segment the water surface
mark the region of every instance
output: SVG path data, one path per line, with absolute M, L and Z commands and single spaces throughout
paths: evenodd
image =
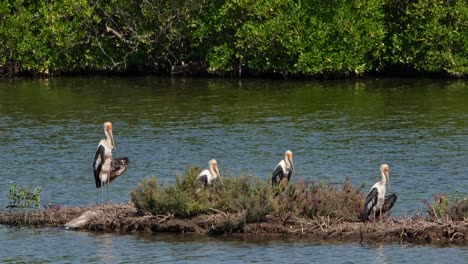
M 152 78 L 65 78 L 45 80 L 1 80 L 0 85 L 0 149 L 2 165 L 0 187 L 0 206 L 8 205 L 7 193 L 10 180 L 21 185 L 42 186 L 43 204 L 84 205 L 100 202 L 101 192 L 95 188 L 92 170 L 92 161 L 99 140 L 104 138 L 102 123 L 112 120 L 117 148 L 114 156 L 128 156 L 132 163 L 128 171 L 110 186 L 111 201 L 128 202 L 130 192 L 142 179 L 155 176 L 162 185 L 173 182 L 176 173 L 182 173 L 189 164 L 206 168 L 208 159 L 216 158 L 223 175 L 237 177 L 242 174 L 268 179 L 287 148 L 293 150 L 296 170 L 293 180 L 309 180 L 342 183 L 347 175 L 356 186 L 364 183 L 367 189 L 380 178 L 379 167 L 382 162 L 390 165 L 391 192 L 398 192 L 398 202 L 393 212 L 394 216 L 425 214 L 423 199 L 431 200 L 436 193 L 467 192 L 468 178 L 465 167 L 468 142 L 468 84 L 464 81 L 417 79 L 396 79 L 349 81 L 224 80 Z M 1 241 L 9 240 L 9 235 L 19 233 L 18 243 L 30 243 L 37 240 L 59 245 L 72 237 L 81 245 L 74 249 L 88 261 L 102 261 L 101 257 L 90 260 L 82 247 L 85 243 L 98 244 L 102 237 L 110 237 L 112 250 L 119 251 L 118 247 L 131 247 L 133 251 L 161 247 L 169 251 L 186 250 L 189 255 L 198 253 L 195 247 L 209 243 L 204 240 L 187 242 L 179 237 L 170 243 L 165 236 L 146 237 L 134 236 L 95 235 L 86 233 L 69 233 L 62 230 L 12 230 L 4 227 L 0 232 Z M 238 256 L 256 255 L 261 250 L 261 257 L 247 259 L 253 261 L 267 260 L 270 255 L 273 261 L 282 261 L 282 242 L 253 243 L 248 241 L 228 241 L 206 238 L 213 243 L 214 252 L 241 262 Z M 299 263 L 301 256 L 321 252 L 324 258 L 344 263 L 355 254 L 377 259 L 380 247 L 353 245 L 327 245 L 299 242 L 292 242 Z M 380 251 L 424 257 L 435 248 L 410 245 L 389 245 Z M 380 262 L 401 262 L 413 257 L 398 258 L 392 253 Z M 24 259 L 48 259 L 29 250 Z M 118 261 L 136 261 L 122 252 L 116 256 Z M 166 255 L 154 250 L 143 254 L 164 259 Z M 204 261 L 203 254 L 192 259 L 183 254 L 184 261 Z M 71 255 L 54 253 L 58 262 Z M 445 254 L 462 249 L 441 248 Z M 338 257 L 335 251 L 344 247 L 346 252 Z M 176 261 L 181 252 L 166 261 Z
M 269 262 L 276 263 L 463 263 L 468 255 L 465 247 L 403 244 L 383 244 L 329 243 L 310 240 L 302 240 L 298 238 L 294 240 L 286 239 L 265 240 L 222 237 L 204 237 L 192 235 L 144 234 L 121 235 L 113 234 L 99 234 L 87 232 L 70 232 L 59 229 L 15 229 L 0 227 L 0 233 L 4 239 L 0 240 L 0 247 L 12 250 L 0 250 L 0 261 L 16 263 L 21 262 L 48 263 L 199 263 L 265 263 Z

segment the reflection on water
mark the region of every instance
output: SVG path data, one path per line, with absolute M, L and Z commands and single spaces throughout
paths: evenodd
M 376 248 L 377 257 L 376 259 L 376 263 L 381 263 L 383 264 L 390 263 L 387 256 L 386 257 L 385 250 L 385 246 L 383 245 L 377 245 Z
M 104 263 L 115 263 L 115 261 L 114 256 L 117 255 L 115 251 L 114 253 L 112 242 L 113 242 L 112 235 L 110 234 L 103 234 L 105 235 L 97 236 L 96 239 L 96 243 L 98 248 L 97 253 L 100 258 L 99 262 Z
M 208 159 L 216 158 L 225 176 L 252 175 L 267 179 L 287 148 L 295 153 L 295 180 L 301 179 L 340 183 L 349 175 L 354 184 L 366 183 L 366 189 L 379 179 L 379 165 L 384 162 L 390 165 L 391 188 L 399 197 L 393 214 L 410 216 L 416 212 L 425 213 L 421 199 L 430 199 L 439 192 L 467 191 L 468 181 L 465 167 L 468 142 L 468 82 L 462 81 L 395 79 L 381 80 L 316 82 L 304 81 L 178 79 L 142 78 L 69 78 L 45 80 L 0 80 L 0 149 L 2 164 L 0 187 L 0 206 L 8 203 L 6 196 L 10 180 L 21 185 L 43 186 L 42 200 L 45 204 L 84 205 L 100 202 L 100 190 L 95 189 L 91 163 L 98 143 L 103 137 L 102 122 L 113 121 L 117 156 L 128 156 L 131 161 L 129 170 L 109 187 L 112 201 L 127 202 L 132 189 L 144 178 L 155 176 L 162 185 L 172 182 L 176 173 L 182 173 L 188 165 L 205 166 Z M 58 258 L 47 258 L 33 250 L 28 250 L 15 260 L 32 259 L 67 262 L 77 253 L 85 262 L 133 262 L 138 255 L 161 261 L 202 262 L 219 255 L 232 262 L 275 261 L 301 262 L 305 259 L 345 262 L 362 258 L 372 262 L 400 262 L 403 258 L 394 254 L 411 254 L 432 262 L 426 254 L 434 248 L 393 245 L 380 248 L 351 245 L 328 245 L 299 241 L 237 241 L 207 238 L 200 240 L 179 236 L 172 242 L 168 237 L 154 236 L 147 237 L 107 235 L 103 237 L 57 231 L 42 232 L 38 235 L 24 230 L 1 229 L 0 238 L 14 245 L 38 245 Z M 56 248 L 68 243 L 71 238 L 77 247 L 67 245 L 67 252 L 58 253 Z M 439 249 L 445 254 L 453 248 Z
M 7 250 L 0 251 L 0 262 L 7 262 L 88 263 L 199 263 L 213 262 L 246 263 L 264 262 L 287 263 L 464 263 L 468 255 L 466 248 L 454 246 L 448 247 L 425 246 L 406 244 L 365 245 L 350 243 L 329 243 L 317 240 L 287 239 L 242 239 L 230 237 L 206 237 L 194 235 L 150 234 L 135 234 L 129 235 L 107 234 L 67 231 L 63 229 L 15 229 L 0 227 L 0 236 L 6 239 L 0 240 L 0 247 Z

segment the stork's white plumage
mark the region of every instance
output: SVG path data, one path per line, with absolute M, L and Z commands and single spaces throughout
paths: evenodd
M 104 122 L 104 131 L 106 139 L 101 140 L 99 144 L 94 158 L 93 167 L 96 188 L 100 188 L 105 184 L 107 184 L 107 198 L 109 198 L 109 184 L 116 178 L 121 175 L 126 171 L 128 167 L 129 159 L 125 157 L 123 158 L 112 158 L 112 152 L 115 146 L 112 129 L 112 122 Z M 101 189 L 102 199 L 103 203 L 103 190 Z
M 208 185 L 211 185 L 213 181 L 219 177 L 220 177 L 220 174 L 217 162 L 215 159 L 211 159 L 208 163 L 208 169 L 203 170 L 203 171 L 199 174 L 198 179 L 204 188 Z
M 365 203 L 364 211 L 361 217 L 364 221 L 368 219 L 371 213 L 375 222 L 377 212 L 379 214 L 379 218 L 383 217 L 382 216 L 382 210 L 384 207 L 384 203 L 386 206 L 386 211 L 391 209 L 391 208 L 396 201 L 396 194 L 392 195 L 393 198 L 387 197 L 387 202 L 385 197 L 386 191 L 386 184 L 389 183 L 389 166 L 386 164 L 382 164 L 380 167 L 381 176 L 381 180 L 374 184 L 371 189 L 366 198 Z
M 272 185 L 274 185 L 278 183 L 286 177 L 289 183 L 289 181 L 294 172 L 293 155 L 291 151 L 287 150 L 284 155 L 284 159 L 279 162 L 274 171 L 272 175 Z

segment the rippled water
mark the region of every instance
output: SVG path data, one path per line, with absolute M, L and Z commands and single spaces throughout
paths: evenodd
M 248 263 L 252 262 L 263 263 L 269 262 L 278 263 L 464 263 L 468 255 L 467 248 L 452 246 L 439 247 L 428 245 L 398 244 L 363 244 L 345 243 L 341 244 L 302 240 L 298 238 L 294 240 L 278 239 L 272 240 L 244 239 L 224 237 L 204 237 L 192 235 L 157 234 L 156 235 L 144 234 L 119 235 L 113 234 L 99 234 L 84 232 L 70 232 L 59 229 L 15 229 L 0 227 L 1 241 L 0 262 L 6 262 L 83 263 L 222 263 Z
M 293 180 L 304 179 L 340 183 L 349 175 L 354 184 L 366 183 L 366 189 L 379 179 L 379 165 L 384 162 L 390 165 L 391 189 L 400 195 L 393 215 L 402 216 L 425 212 L 421 201 L 441 192 L 450 194 L 456 191 L 466 193 L 468 177 L 465 167 L 468 144 L 468 82 L 419 79 L 396 79 L 353 81 L 339 81 L 227 80 L 142 78 L 65 78 L 49 80 L 0 80 L 0 153 L 1 157 L 0 206 L 8 204 L 7 194 L 10 181 L 23 185 L 43 187 L 42 202 L 66 205 L 84 205 L 100 202 L 100 191 L 95 189 L 91 163 L 98 143 L 103 137 L 102 122 L 113 121 L 117 147 L 115 156 L 128 156 L 132 162 L 129 170 L 111 185 L 111 201 L 128 202 L 130 192 L 143 178 L 156 176 L 161 184 L 173 182 L 175 173 L 182 173 L 188 165 L 205 167 L 209 158 L 217 158 L 222 174 L 235 177 L 242 174 L 268 178 L 286 149 L 293 150 L 296 170 Z M 206 256 L 196 250 L 201 246 L 220 255 L 220 259 L 231 259 L 240 261 L 287 260 L 294 258 L 295 262 L 301 262 L 301 256 L 311 261 L 314 254 L 343 263 L 361 257 L 386 262 L 401 262 L 415 257 L 430 259 L 439 255 L 427 253 L 440 251 L 446 254 L 467 252 L 458 248 L 437 248 L 411 245 L 363 246 L 350 244 L 335 245 L 295 241 L 255 241 L 169 236 L 124 236 L 66 232 L 60 229 L 38 230 L 1 228 L 0 240 L 33 245 L 37 240 L 54 253 L 46 254 L 29 250 L 15 260 L 28 259 L 62 261 L 77 260 L 72 256 L 81 256 L 81 260 L 112 262 L 105 259 L 105 241 L 109 241 L 110 257 L 120 262 L 146 260 L 153 257 L 170 262 L 177 260 L 199 262 L 206 260 Z M 67 253 L 45 244 L 60 245 L 71 239 L 78 244 L 76 248 L 71 245 L 65 246 Z M 98 256 L 89 256 L 86 249 L 90 244 L 96 252 Z M 295 249 L 286 251 L 285 244 Z M 135 256 L 136 250 L 142 257 Z M 383 257 L 378 260 L 380 251 Z M 102 243 L 104 248 L 96 247 Z

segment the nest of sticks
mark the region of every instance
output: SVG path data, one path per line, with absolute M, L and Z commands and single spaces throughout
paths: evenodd
M 293 216 L 284 218 L 268 215 L 254 223 L 247 223 L 243 214 L 230 214 L 213 209 L 212 214 L 202 215 L 193 218 L 183 219 L 176 218 L 173 214 L 161 215 L 156 215 L 136 209 L 132 203 L 108 204 L 77 207 L 67 207 L 59 209 L 51 209 L 39 211 L 30 211 L 4 212 L 0 213 L 0 224 L 15 226 L 50 227 L 64 227 L 75 219 L 83 218 L 79 225 L 70 229 L 89 231 L 112 232 L 142 232 L 155 233 L 162 232 L 208 234 L 230 234 L 236 236 L 259 236 L 272 237 L 277 236 L 304 237 L 327 240 L 362 242 L 376 241 L 387 242 L 450 243 L 464 244 L 468 242 L 468 218 L 462 221 L 432 220 L 421 218 L 386 218 L 380 221 L 372 222 L 347 222 L 340 219 L 325 217 L 317 217 L 313 219 L 298 218 Z

